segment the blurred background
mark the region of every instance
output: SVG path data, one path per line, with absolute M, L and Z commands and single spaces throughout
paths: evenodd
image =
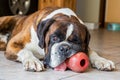
M 50 6 L 54 7 L 55 6 L 62 7 L 66 7 L 70 8 L 74 11 L 75 11 L 78 16 L 84 21 L 87 26 L 90 26 L 87 28 L 91 29 L 106 28 L 107 26 L 109 30 L 112 27 L 117 26 L 119 31 L 120 15 L 120 4 L 119 6 L 120 0 L 0 0 L 0 16 L 13 15 L 19 14 L 20 15 L 28 15 L 36 11 L 45 7 L 50 7 Z

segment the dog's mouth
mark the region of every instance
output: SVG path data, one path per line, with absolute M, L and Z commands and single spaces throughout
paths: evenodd
M 54 70 L 59 71 L 65 71 L 67 69 L 67 65 L 66 62 L 64 62 L 62 63 L 56 67 L 55 66 Z
M 67 64 L 66 65 L 66 60 L 68 60 L 71 56 L 75 54 L 81 50 L 79 46 L 80 45 L 76 45 L 75 47 L 75 44 L 73 48 L 73 45 L 72 45 L 68 43 L 62 42 L 60 43 L 56 43 L 53 45 L 52 46 L 51 48 L 50 46 L 50 52 L 49 50 L 50 54 L 49 52 L 45 57 L 44 61 L 45 63 L 43 64 L 47 65 L 47 66 L 59 71 L 63 71 L 66 70 Z
M 78 52 L 80 53 L 77 53 L 73 55 L 69 58 L 68 58 L 62 63 L 56 67 L 54 67 L 54 70 L 59 71 L 64 71 L 68 68 L 72 70 L 72 71 L 79 72 L 84 72 L 87 68 L 89 65 L 89 60 L 88 56 L 84 53 L 82 52 Z

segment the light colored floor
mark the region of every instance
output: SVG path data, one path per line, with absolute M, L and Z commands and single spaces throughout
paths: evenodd
M 13 61 L 6 60 L 3 54 L 3 52 L 0 52 L 0 80 L 120 80 L 120 32 L 115 32 L 103 30 L 96 30 L 94 31 L 90 31 L 92 38 L 90 43 L 90 47 L 94 50 L 98 51 L 100 55 L 108 59 L 110 59 L 114 61 L 116 66 L 116 70 L 111 72 L 99 71 L 95 69 L 91 68 L 89 68 L 86 72 L 82 73 L 77 73 L 70 71 L 61 72 L 59 71 L 54 71 L 51 69 L 49 69 L 43 72 L 30 72 L 24 71 L 22 66 L 21 63 L 11 62 Z

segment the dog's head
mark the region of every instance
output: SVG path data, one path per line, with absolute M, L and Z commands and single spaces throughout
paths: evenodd
M 87 53 L 88 49 L 89 39 L 90 41 L 90 35 L 87 29 L 84 24 L 80 23 L 80 21 L 74 16 L 69 17 L 69 16 L 61 14 L 59 14 L 50 19 L 48 19 L 39 23 L 37 31 L 37 33 L 39 40 L 39 45 L 40 47 L 45 49 L 46 54 L 44 62 L 48 65 L 53 68 L 59 65 L 63 62 L 68 58 L 74 54 L 78 52 L 83 52 Z

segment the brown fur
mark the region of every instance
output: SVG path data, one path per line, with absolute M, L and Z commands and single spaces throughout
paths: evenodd
M 36 31 L 37 29 L 37 27 L 39 23 L 40 23 L 43 18 L 44 18 L 53 11 L 57 9 L 55 8 L 45 8 L 45 9 L 38 11 L 28 16 L 13 16 L 1 17 L 0 20 L 0 32 L 3 34 L 9 33 L 10 35 L 10 37 L 7 45 L 7 47 L 5 43 L 0 41 L 0 49 L 2 49 L 6 47 L 5 55 L 6 57 L 7 58 L 11 60 L 16 60 L 17 58 L 17 54 L 20 50 L 24 48 L 26 44 L 30 42 L 31 37 L 30 32 L 31 27 L 33 26 Z M 76 26 L 80 26 L 79 22 L 78 19 L 77 19 L 73 16 L 72 15 L 71 19 L 67 16 L 63 14 L 58 14 L 54 16 L 53 19 L 55 19 L 55 23 L 52 24 L 49 30 L 46 35 L 45 39 L 46 45 L 46 53 L 48 52 L 47 47 L 48 47 L 49 37 L 54 32 L 59 28 L 60 28 L 60 26 L 64 26 L 64 25 L 60 23 L 72 22 L 70 23 L 76 23 L 74 24 L 78 23 L 79 25 Z M 85 36 L 83 36 L 87 34 L 83 33 L 82 32 L 86 32 L 83 30 L 82 29 L 84 28 L 79 27 L 79 31 L 80 29 L 81 31 L 77 32 L 74 33 L 80 34 L 79 33 L 80 32 L 81 32 L 81 34 L 83 34 L 78 36 L 82 36 L 82 39 L 85 40 Z M 61 27 L 64 28 L 66 29 L 62 29 L 64 34 L 65 34 L 66 31 L 64 30 L 67 30 L 66 27 Z M 74 28 L 77 29 L 78 29 L 78 28 Z M 78 30 L 74 30 L 77 31 L 78 31 Z
M 38 23 L 42 20 L 40 19 L 44 18 L 47 15 L 52 11 L 56 9 L 57 8 L 45 8 L 45 9 L 38 11 L 28 16 L 9 16 L 1 17 L 0 20 L 0 31 L 2 34 L 11 33 L 6 49 L 5 54 L 6 58 L 12 60 L 16 60 L 17 58 L 17 53 L 22 49 L 23 49 L 27 42 L 28 43 L 29 43 L 31 38 L 30 33 L 30 28 L 33 26 L 36 31 Z M 2 42 L 0 42 L 0 46 L 1 44 L 0 49 L 6 48 L 4 47 L 7 45 Z
M 62 30 L 61 32 L 63 32 L 63 34 L 67 34 L 65 33 L 67 29 L 65 28 L 67 27 L 63 27 L 64 25 L 62 24 L 66 23 L 65 24 L 70 22 L 71 23 L 75 24 L 74 28 L 75 26 L 74 30 L 75 28 L 75 32 L 74 33 L 79 35 L 77 36 L 80 36 L 83 43 L 84 43 L 85 39 L 86 39 L 85 35 L 88 35 L 84 32 L 86 32 L 86 27 L 82 24 L 80 24 L 78 19 L 76 17 L 72 16 L 71 15 L 71 20 L 70 17 L 66 16 L 68 15 L 60 14 L 58 14 L 56 15 L 52 18 L 56 20 L 55 21 L 51 26 L 49 29 L 49 31 L 47 32 L 45 40 L 46 44 L 46 53 L 48 53 L 47 46 L 48 48 L 49 39 L 50 41 L 49 36 L 54 33 L 57 29 Z M 83 44 L 81 45 L 83 50 L 85 50 L 86 46 L 86 44 Z M 69 38 L 69 40 L 72 40 L 74 36 L 72 34 Z
M 0 50 L 4 51 L 6 48 L 6 43 L 2 41 L 0 41 Z

